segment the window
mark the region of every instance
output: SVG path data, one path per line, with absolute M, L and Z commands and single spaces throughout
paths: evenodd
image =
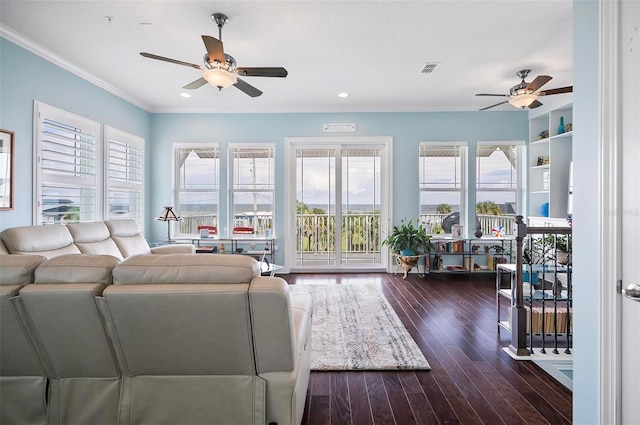
M 519 181 L 518 173 L 520 157 L 522 150 L 516 145 L 511 144 L 501 145 L 479 142 L 477 147 L 476 160 L 476 203 L 495 203 L 503 214 L 515 214 L 517 210 L 516 204 L 518 199 Z
M 34 111 L 36 147 L 34 155 L 35 159 L 35 168 L 34 190 L 35 198 L 34 223 L 39 224 L 99 220 L 99 158 L 98 141 L 99 127 L 98 123 L 36 101 Z
M 520 209 L 518 204 L 523 195 L 520 174 L 524 144 L 511 143 L 499 144 L 495 142 L 478 142 L 476 153 L 476 211 L 484 233 L 497 226 L 502 226 L 505 231 L 509 231 L 515 215 Z
M 419 179 L 420 201 L 420 220 L 429 233 L 451 233 L 451 224 L 458 224 L 444 219 L 454 213 L 458 213 L 457 220 L 461 223 L 465 222 L 460 219 L 459 214 L 464 211 L 464 206 L 466 202 L 465 189 L 466 168 L 465 164 L 466 145 L 460 142 L 425 142 L 420 144 L 419 153 Z
M 273 228 L 274 178 L 274 145 L 264 145 L 253 146 L 252 145 L 229 145 L 229 154 L 230 162 L 229 166 L 230 180 L 230 205 L 233 233 L 242 231 L 246 232 L 250 229 L 257 234 L 263 234 L 265 230 Z
M 144 229 L 144 139 L 118 130 L 110 127 L 105 127 L 105 164 L 106 176 L 105 199 L 106 210 L 105 217 L 112 218 L 133 218 L 140 228 Z
M 209 226 L 217 229 L 219 216 L 219 185 L 220 163 L 219 146 L 210 144 L 204 145 L 187 145 L 175 144 L 174 149 L 174 158 L 176 162 L 176 196 L 177 204 L 174 208 L 183 220 L 178 222 L 179 226 L 178 235 L 192 235 L 198 233 L 198 226 Z

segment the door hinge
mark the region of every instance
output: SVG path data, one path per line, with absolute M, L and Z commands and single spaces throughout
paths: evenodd
M 622 294 L 622 280 L 618 280 L 616 284 L 616 291 L 618 294 Z

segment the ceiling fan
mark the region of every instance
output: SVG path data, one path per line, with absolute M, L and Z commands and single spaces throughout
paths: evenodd
M 204 70 L 202 77 L 184 86 L 183 89 L 196 89 L 208 83 L 221 90 L 232 85 L 251 97 L 260 96 L 263 92 L 238 77 L 238 76 L 255 77 L 285 77 L 289 74 L 284 67 L 237 67 L 235 59 L 224 52 L 222 40 L 222 28 L 229 20 L 227 16 L 221 13 L 214 13 L 211 17 L 217 24 L 219 31 L 219 39 L 202 34 L 202 37 L 206 50 L 203 60 L 204 66 L 143 52 L 139 55 L 148 58 L 163 61 Z
M 572 92 L 573 87 L 570 86 L 546 90 L 538 90 L 545 84 L 553 78 L 545 75 L 537 76 L 531 83 L 527 83 L 525 79 L 531 71 L 528 69 L 517 71 L 516 75 L 523 80 L 509 90 L 509 94 L 476 94 L 476 96 L 492 96 L 509 97 L 509 99 L 499 103 L 480 109 L 480 111 L 489 109 L 508 102 L 515 107 L 524 109 L 526 106 L 530 109 L 537 108 L 543 104 L 536 99 L 540 96 L 559 94 Z

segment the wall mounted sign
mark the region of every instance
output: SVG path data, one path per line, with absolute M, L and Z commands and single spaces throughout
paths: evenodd
M 323 132 L 356 132 L 356 123 L 324 123 L 323 126 Z

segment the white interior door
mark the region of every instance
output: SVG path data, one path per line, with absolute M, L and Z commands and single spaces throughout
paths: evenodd
M 621 330 L 622 336 L 621 382 L 622 386 L 621 424 L 640 424 L 640 275 L 637 270 L 640 256 L 640 124 L 640 1 L 621 1 L 622 34 L 621 40 L 622 76 L 622 197 L 622 285 L 627 293 L 622 298 Z M 637 292 L 637 298 L 632 300 L 632 292 Z

